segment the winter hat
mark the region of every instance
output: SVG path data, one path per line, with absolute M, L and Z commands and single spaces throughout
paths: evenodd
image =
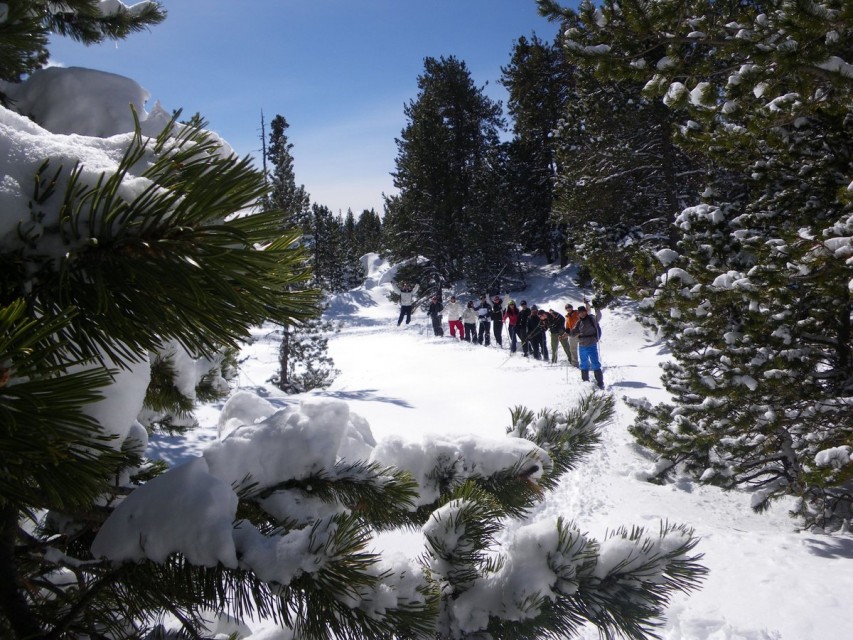
M 528 303 L 524 300 L 523 299 L 520 303 L 521 306 L 526 306 L 527 304 Z
M 580 312 L 587 312 L 587 310 L 586 306 L 582 305 L 578 307 L 577 311 Z

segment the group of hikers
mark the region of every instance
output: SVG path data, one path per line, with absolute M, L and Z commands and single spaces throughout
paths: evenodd
M 452 294 L 447 305 L 443 304 L 437 295 L 432 295 L 427 312 L 436 336 L 444 336 L 443 315 L 447 314 L 450 337 L 489 347 L 492 335 L 496 344 L 502 348 L 504 326 L 508 331 L 510 353 L 515 353 L 520 343 L 523 356 L 548 361 L 550 344 L 550 363 L 557 363 L 558 345 L 563 349 L 571 365 L 580 368 L 582 380 L 589 381 L 590 370 L 597 386 L 603 389 L 604 385 L 598 347 L 601 331 L 599 325 L 601 310 L 586 300 L 576 310 L 571 303 L 565 305 L 565 316 L 553 309 L 541 309 L 522 300 L 518 305 L 511 299 L 505 304 L 498 294 L 489 299 L 484 293 L 478 303 L 470 299 L 464 307 Z M 392 283 L 392 288 L 400 297 L 400 314 L 396 325 L 409 324 L 418 288 L 404 283 Z

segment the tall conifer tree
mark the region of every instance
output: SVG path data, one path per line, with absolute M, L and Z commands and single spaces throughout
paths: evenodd
M 281 214 L 283 227 L 301 232 L 299 244 L 311 254 L 312 280 L 314 285 L 328 292 L 338 285 L 337 264 L 340 234 L 327 208 L 310 205 L 310 198 L 303 185 L 297 186 L 292 152 L 293 144 L 289 142 L 286 132 L 289 126 L 284 116 L 276 115 L 270 123 L 271 128 L 269 143 L 266 148 L 268 162 L 272 167 L 269 191 L 265 199 L 267 206 Z M 269 380 L 284 392 L 295 393 L 327 386 L 335 376 L 336 371 L 328 354 L 325 334 L 333 329 L 328 323 L 321 320 L 321 309 L 314 309 L 311 317 L 302 321 L 283 325 L 281 331 L 281 342 L 279 346 L 279 372 Z M 330 252 L 336 257 L 328 257 Z
M 554 181 L 559 172 L 556 132 L 565 115 L 574 82 L 572 72 L 559 43 L 547 43 L 534 36 L 529 40 L 524 37 L 519 38 L 513 47 L 510 63 L 502 69 L 502 82 L 509 94 L 507 107 L 513 122 L 513 139 L 507 150 L 507 212 L 510 224 L 523 248 L 545 256 L 550 262 L 564 255 L 564 228 L 552 216 L 554 201 Z
M 427 258 L 438 281 L 453 281 L 472 275 L 465 272 L 464 265 L 473 237 L 471 227 L 472 221 L 499 226 L 508 213 L 496 207 L 498 197 L 486 188 L 494 183 L 486 176 L 492 169 L 489 163 L 499 143 L 498 134 L 503 126 L 500 106 L 484 95 L 482 89 L 475 86 L 466 64 L 452 56 L 447 58 L 425 58 L 424 72 L 418 79 L 419 95 L 404 108 L 408 123 L 397 140 L 398 152 L 394 177 L 395 185 L 401 192 L 389 202 L 386 213 L 386 242 L 396 258 L 405 259 L 420 255 Z M 488 249 L 498 255 L 512 256 L 508 246 L 511 239 L 502 234 Z
M 287 227 L 296 227 L 304 233 L 308 233 L 310 228 L 310 197 L 302 184 L 297 186 L 292 151 L 293 146 L 286 134 L 289 124 L 283 115 L 276 115 L 270 123 L 270 135 L 267 147 L 267 159 L 272 168 L 269 198 L 270 206 L 282 212 L 284 217 L 283 224 Z
M 316 305 L 296 232 L 283 233 L 277 210 L 246 215 L 266 194 L 266 182 L 249 160 L 232 157 L 197 122 L 184 128 L 173 123 L 158 137 L 126 136 L 126 153 L 104 174 L 83 166 L 57 168 L 69 155 L 35 163 L 30 186 L 5 184 L 5 196 L 31 205 L 2 210 L 6 232 L 0 253 L 0 612 L 0 635 L 4 639 L 206 637 L 212 619 L 271 618 L 304 640 L 328 638 L 532 637 L 574 632 L 584 619 L 611 635 L 623 631 L 638 639 L 650 637 L 672 593 L 696 588 L 704 572 L 693 551 L 697 540 L 687 528 L 667 525 L 658 533 L 615 531 L 625 561 L 598 563 L 601 546 L 560 519 L 538 529 L 537 562 L 553 571 L 555 584 L 532 594 L 525 584 L 481 619 L 454 614 L 458 599 L 510 576 L 517 547 L 500 545 L 498 533 L 511 518 L 523 517 L 599 442 L 598 430 L 613 412 L 612 398 L 595 394 L 567 414 L 513 411 L 513 456 L 484 478 L 467 457 L 493 456 L 492 442 L 480 449 L 467 438 L 463 446 L 424 461 L 434 469 L 423 492 L 407 471 L 341 458 L 297 471 L 281 464 L 253 479 L 254 467 L 232 485 L 201 457 L 163 474 L 142 460 L 145 436 L 136 428 L 122 437 L 112 420 L 121 412 L 130 427 L 129 396 L 139 396 L 148 352 L 171 339 L 203 355 L 246 340 L 252 328 L 268 319 L 283 324 L 299 320 Z M 421 563 L 387 564 L 369 548 L 375 531 L 427 524 L 427 547 Z M 49 147 L 19 115 L 3 118 L 23 149 L 37 153 Z M 101 144 L 85 135 L 74 138 L 84 158 L 104 148 L 120 150 L 120 136 Z M 294 442 L 248 425 L 241 435 L 263 437 L 265 446 Z M 202 503 L 205 523 L 188 522 L 185 505 Z M 336 418 L 308 426 L 340 433 L 354 424 L 335 424 Z M 92 412 L 105 398 L 123 406 L 123 411 Z M 168 614 L 181 628 L 173 633 L 158 626 Z M 305 427 L 317 412 L 289 413 Z M 116 380 L 129 377 L 138 388 L 131 392 Z M 193 525 L 200 536 L 180 535 Z M 100 537 L 114 524 L 112 541 Z M 56 146 L 74 152 L 66 138 Z
M 373 209 L 367 210 L 365 208 L 359 216 L 355 228 L 355 241 L 357 249 L 357 254 L 360 256 L 372 252 L 379 253 L 383 247 L 383 231 L 382 220 Z
M 342 282 L 342 291 L 348 291 L 362 284 L 364 280 L 364 276 L 361 257 L 365 252 L 361 249 L 357 233 L 355 217 L 351 209 L 348 209 L 341 226 L 342 240 L 343 273 Z
M 317 284 L 326 292 L 339 292 L 344 290 L 345 259 L 344 254 L 344 238 L 342 221 L 326 206 L 315 204 L 311 206 L 311 239 L 314 273 Z
M 853 427 L 851 339 L 851 200 L 848 187 L 853 179 L 853 78 L 848 61 L 853 59 L 853 6 L 842 0 L 812 3 L 771 0 L 767 2 L 662 2 L 582 4 L 578 14 L 541 0 L 542 9 L 569 21 L 566 46 L 594 61 L 599 72 L 644 83 L 646 96 L 662 101 L 680 115 L 677 143 L 718 167 L 695 206 L 684 209 L 674 221 L 675 250 L 657 253 L 661 268 L 657 286 L 645 307 L 649 323 L 657 328 L 673 349 L 674 361 L 665 367 L 664 381 L 676 404 L 642 408 L 634 434 L 669 463 L 662 470 L 686 469 L 705 482 L 753 489 L 755 509 L 765 508 L 772 498 L 792 493 L 802 499 L 797 511 L 808 522 L 832 526 L 852 515 L 849 484 L 853 476 Z

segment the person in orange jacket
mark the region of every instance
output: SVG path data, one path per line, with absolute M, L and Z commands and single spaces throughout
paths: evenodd
M 569 357 L 571 366 L 579 367 L 579 357 L 578 353 L 579 339 L 577 335 L 572 335 L 571 331 L 575 326 L 579 319 L 579 314 L 574 308 L 572 304 L 566 304 L 565 307 L 566 312 L 565 317 L 565 328 L 568 335 Z

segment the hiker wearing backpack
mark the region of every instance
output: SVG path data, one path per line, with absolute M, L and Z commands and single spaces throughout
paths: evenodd
M 596 384 L 600 389 L 604 389 L 603 375 L 599 358 L 598 342 L 600 337 L 599 321 L 601 317 L 600 309 L 595 308 L 595 315 L 590 315 L 586 306 L 578 306 L 578 321 L 571 332 L 578 337 L 581 375 L 583 381 L 589 381 L 589 370 L 593 371 Z
M 571 363 L 571 355 L 569 350 L 568 339 L 569 337 L 565 330 L 565 318 L 554 309 L 549 309 L 546 315 L 546 322 L 550 336 L 551 352 L 551 363 L 556 364 L 558 356 L 558 344 L 562 347 L 568 359 Z

